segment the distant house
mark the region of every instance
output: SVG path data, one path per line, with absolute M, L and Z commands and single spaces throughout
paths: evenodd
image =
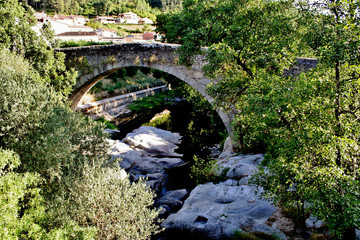
M 54 17 L 48 17 L 46 13 L 44 12 L 37 12 L 33 15 L 37 18 L 38 22 L 41 22 L 54 21 L 70 25 L 83 26 L 85 25 L 86 21 L 85 17 L 80 15 L 72 15 L 68 16 L 62 15 L 55 14 Z
M 142 37 L 144 38 L 142 39 L 149 41 L 153 41 L 155 38 L 155 33 L 149 32 L 145 32 Z
M 117 31 L 112 29 L 101 28 L 96 30 L 95 31 L 99 37 L 99 41 L 102 42 L 111 42 L 118 43 L 125 42 L 124 38 L 120 36 L 117 35 Z
M 67 24 L 70 25 L 74 25 L 74 20 L 70 17 L 68 16 L 55 14 L 54 17 L 50 17 L 51 20 L 54 21 Z
M 73 24 L 79 26 L 84 26 L 86 22 L 86 20 L 84 16 L 78 15 L 72 15 L 68 16 L 72 19 L 73 19 Z
M 95 20 L 95 21 L 99 21 L 101 23 L 105 24 L 109 23 L 110 24 L 115 23 L 115 18 L 111 17 L 101 16 L 97 16 Z
M 54 34 L 57 35 L 61 33 L 69 31 L 69 25 L 60 21 L 57 21 L 52 18 L 48 17 L 47 18 L 43 18 L 42 21 L 37 24 L 38 28 L 41 29 L 42 25 L 45 23 L 50 23 L 51 25 L 52 30 L 54 30 Z
M 125 12 L 127 13 L 123 13 L 118 16 L 120 16 L 119 21 L 120 23 L 135 24 L 139 24 L 139 20 L 141 19 L 138 15 L 132 12 Z
M 141 18 L 138 22 L 138 24 L 154 24 L 154 23 L 151 19 L 147 18 Z
M 71 40 L 76 41 L 81 40 L 98 42 L 99 40 L 99 36 L 94 32 L 65 32 L 55 36 L 54 38 L 57 39 L 64 41 L 69 41 Z
M 47 17 L 47 14 L 44 12 L 35 12 L 34 15 L 36 19 L 40 22 L 42 19 Z
M 117 32 L 118 31 L 111 29 L 101 28 L 94 31 L 99 35 L 97 36 L 104 37 L 118 37 Z
M 133 34 L 126 36 L 125 41 L 126 42 L 146 42 L 146 40 L 144 40 L 142 34 Z
M 38 19 L 38 23 L 31 28 L 38 33 L 37 34 L 41 35 L 41 29 L 44 23 L 50 23 L 51 27 L 55 34 L 55 38 L 64 40 L 68 39 L 70 35 L 69 32 L 76 34 L 78 32 L 88 32 L 92 33 L 92 38 L 90 35 L 86 35 L 77 34 L 76 36 L 72 36 L 72 38 L 77 39 L 81 38 L 94 40 L 96 35 L 93 28 L 84 25 L 86 21 L 85 17 L 77 15 L 72 15 L 68 16 L 62 15 L 56 15 L 53 17 L 49 17 L 43 12 L 37 12 L 34 16 Z M 95 40 L 98 41 L 98 36 Z
M 87 26 L 68 26 L 68 27 L 67 31 L 70 32 L 92 32 L 95 30 L 91 27 Z

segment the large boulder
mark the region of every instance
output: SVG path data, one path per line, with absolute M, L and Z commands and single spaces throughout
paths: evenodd
M 257 167 L 261 162 L 264 158 L 263 154 L 248 154 L 244 155 L 232 156 L 224 158 L 220 158 L 217 163 L 221 170 L 222 169 L 226 169 L 227 171 L 227 178 L 238 180 L 242 180 L 241 179 L 252 175 L 257 171 Z
M 275 234 L 282 239 L 286 239 L 285 235 L 279 230 L 266 225 L 265 222 L 276 212 L 277 208 L 267 201 L 261 200 L 256 193 L 256 188 L 247 185 L 235 186 L 229 186 L 223 183 L 218 184 L 209 183 L 197 186 L 191 193 L 189 197 L 185 202 L 182 208 L 176 213 L 171 215 L 162 223 L 162 227 L 170 229 L 175 229 L 200 233 L 208 237 L 215 239 L 219 239 L 231 237 L 236 230 L 251 232 L 258 231 L 266 233 L 270 235 Z
M 177 144 L 181 144 L 180 143 L 181 136 L 177 133 L 172 133 L 168 131 L 148 126 L 142 126 L 131 133 L 127 134 L 123 141 L 128 144 L 132 146 L 143 150 L 152 155 L 157 156 L 181 157 L 183 155 L 175 153 L 175 151 L 178 147 Z
M 263 200 L 259 195 L 263 189 L 248 185 L 248 178 L 257 171 L 257 166 L 263 161 L 263 154 L 250 155 L 236 155 L 230 154 L 223 154 L 223 157 L 218 160 L 219 171 L 227 170 L 226 174 L 227 180 L 218 184 L 208 183 L 198 186 L 191 192 L 189 197 L 184 203 L 183 207 L 176 213 L 169 216 L 161 225 L 170 230 L 177 230 L 190 232 L 194 234 L 200 234 L 208 238 L 215 239 L 231 238 L 235 231 L 254 232 L 261 232 L 270 235 L 276 235 L 281 239 L 286 239 L 285 234 L 279 230 L 279 226 L 287 226 L 284 222 L 275 221 L 277 209 L 271 202 Z M 283 227 L 286 231 L 288 229 Z
M 184 198 L 188 195 L 188 191 L 185 189 L 177 189 L 179 190 L 174 190 L 166 192 L 163 196 L 155 202 L 156 206 L 161 208 L 164 209 L 161 215 L 162 218 L 172 212 L 174 212 L 180 209 L 183 204 L 183 202 Z
M 131 180 L 136 182 L 139 178 L 143 178 L 147 179 L 147 184 L 158 193 L 160 193 L 168 178 L 166 170 L 182 165 L 185 162 L 179 158 L 173 156 L 182 156 L 173 151 L 178 147 L 174 144 L 180 144 L 180 138 L 179 134 L 174 134 L 170 132 L 152 127 L 140 127 L 140 128 L 127 135 L 124 141 L 107 139 L 110 145 L 110 150 L 109 154 L 114 158 L 121 158 L 120 167 L 126 170 L 129 174 Z M 155 157 L 156 154 L 159 157 Z

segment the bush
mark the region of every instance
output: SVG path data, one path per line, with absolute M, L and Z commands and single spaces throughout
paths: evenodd
M 12 239 L 25 238 L 39 239 L 44 231 L 39 224 L 39 220 L 43 218 L 45 213 L 44 211 L 43 200 L 40 194 L 40 189 L 38 185 L 40 182 L 40 178 L 38 174 L 27 173 L 25 174 L 19 174 L 13 171 L 20 165 L 19 155 L 12 151 L 0 149 L 0 231 L 0 239 Z
M 122 230 L 121 234 L 132 239 L 140 239 L 156 229 L 152 221 L 157 213 L 147 207 L 153 202 L 152 194 L 146 186 L 140 183 L 132 185 L 123 181 L 120 185 L 119 178 L 120 171 L 118 168 L 102 167 L 109 159 L 107 154 L 108 146 L 105 139 L 108 135 L 103 132 L 103 125 L 72 111 L 63 102 L 64 98 L 43 83 L 38 74 L 19 56 L 15 56 L 11 52 L 1 50 L 0 58 L 0 147 L 14 150 L 20 157 L 22 163 L 16 170 L 18 177 L 26 176 L 24 184 L 19 186 L 20 194 L 12 200 L 21 199 L 18 208 L 15 201 L 15 211 L 19 212 L 18 220 L 21 225 L 21 217 L 29 215 L 26 220 L 29 224 L 22 226 L 15 222 L 14 229 L 20 226 L 23 230 L 15 234 L 24 233 L 27 239 L 31 238 L 33 233 L 37 240 L 42 233 L 45 239 L 94 239 L 96 234 L 98 238 L 102 238 L 106 235 L 121 238 L 117 234 Z M 129 219 L 125 212 L 120 210 L 119 205 L 124 206 L 134 217 L 130 220 L 113 222 L 114 214 L 96 215 L 96 219 L 92 219 L 89 214 L 102 211 L 106 208 L 117 214 L 118 219 Z M 101 188 L 93 188 L 93 181 L 101 181 Z M 6 170 L 12 170 L 16 168 L 9 168 L 9 160 L 5 160 Z M 37 179 L 41 179 L 43 184 L 36 186 Z M 15 158 L 13 165 L 18 167 L 19 161 Z M 98 223 L 108 223 L 112 223 L 106 227 Z M 10 192 L 5 190 L 5 196 L 9 196 Z M 96 199 L 97 204 L 93 205 L 92 199 Z M 120 195 L 108 195 L 112 192 Z M 129 194 L 132 190 L 136 194 Z M 109 208 L 116 205 L 116 209 Z
M 190 171 L 191 169 L 190 177 L 195 179 L 197 185 L 198 184 L 202 184 L 208 182 L 219 182 L 225 179 L 226 179 L 226 175 L 229 169 L 227 168 L 223 168 L 217 165 L 217 160 L 215 159 L 210 160 L 206 160 L 199 158 L 195 155 L 193 158 L 194 164 L 191 166 Z
M 65 202 L 68 204 L 61 204 L 57 210 L 59 218 L 58 221 L 61 221 L 63 216 L 70 217 L 75 220 L 83 226 L 89 225 L 92 226 L 97 226 L 97 237 L 100 239 L 117 239 L 121 240 L 134 239 L 149 239 L 152 234 L 158 232 L 158 227 L 154 224 L 154 220 L 158 215 L 158 211 L 150 209 L 153 202 L 154 193 L 146 185 L 144 181 L 136 183 L 130 183 L 125 172 L 119 168 L 113 167 L 107 167 L 86 165 L 83 169 L 83 177 L 78 179 L 72 183 L 70 197 L 63 198 L 61 202 Z
M 67 41 L 61 41 L 60 44 L 60 48 L 73 47 L 85 46 L 100 45 L 109 45 L 114 43 L 112 42 L 99 42 L 83 40 L 71 40 Z

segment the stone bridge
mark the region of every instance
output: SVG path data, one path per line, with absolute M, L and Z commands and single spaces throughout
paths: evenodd
M 160 70 L 173 75 L 190 85 L 206 98 L 211 104 L 214 100 L 205 92 L 206 88 L 211 81 L 205 77 L 202 69 L 205 63 L 205 56 L 199 55 L 194 57 L 194 63 L 190 68 L 179 64 L 179 56 L 177 50 L 180 45 L 156 43 L 128 43 L 123 44 L 96 46 L 65 48 L 57 50 L 65 53 L 68 66 L 73 67 L 80 72 L 73 93 L 69 99 L 72 103 L 70 108 L 75 109 L 83 96 L 98 82 L 105 77 L 121 68 L 136 66 L 152 68 Z M 232 136 L 231 122 L 232 116 L 226 114 L 219 109 L 216 109 L 224 124 L 230 136 Z M 302 69 L 314 67 L 314 60 L 304 59 L 298 59 L 298 65 L 301 67 L 295 68 L 295 72 Z

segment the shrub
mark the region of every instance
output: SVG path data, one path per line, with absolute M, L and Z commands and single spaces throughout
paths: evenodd
M 199 158 L 196 156 L 194 156 L 193 159 L 194 162 L 190 169 L 191 170 L 190 177 L 195 179 L 197 185 L 198 184 L 202 184 L 208 182 L 219 182 L 225 179 L 226 179 L 226 175 L 229 169 L 227 168 L 223 168 L 217 165 L 217 160 L 215 159 L 207 160 Z
M 158 213 L 148 208 L 151 204 L 153 195 L 145 185 L 141 183 L 133 185 L 125 181 L 119 182 L 119 176 L 121 172 L 118 168 L 102 167 L 109 159 L 107 154 L 108 146 L 105 139 L 108 135 L 103 132 L 103 125 L 72 111 L 63 102 L 64 98 L 43 83 L 38 74 L 20 56 L 16 56 L 8 51 L 0 51 L 0 147 L 14 150 L 20 157 L 22 163 L 16 170 L 17 175 L 7 175 L 25 179 L 22 185 L 18 185 L 20 191 L 17 197 L 11 199 L 15 201 L 14 209 L 8 210 L 19 213 L 13 227 L 21 229 L 17 234 L 24 234 L 22 238 L 39 239 L 42 233 L 43 239 L 85 239 L 104 238 L 104 236 L 118 236 L 119 232 L 124 236 L 131 236 L 127 239 L 141 239 L 157 229 L 152 221 Z M 2 172 L 16 169 L 10 167 L 20 165 L 16 157 L 12 164 L 7 159 L 0 170 L 0 177 L 6 176 Z M 119 220 L 115 222 L 112 214 L 96 215 L 96 219 L 92 219 L 90 215 L 95 211 L 99 213 L 106 210 L 116 213 Z M 120 205 L 128 210 L 134 217 L 124 222 L 120 219 L 129 219 L 128 215 Z M 18 188 L 10 189 L 6 187 L 5 196 L 9 196 L 11 190 L 17 191 Z M 92 184 L 100 182 L 101 188 L 93 188 Z M 21 225 L 23 216 L 26 216 L 26 225 Z M 37 180 L 41 178 L 42 184 L 37 186 Z M 92 199 L 96 199 L 97 204 L 93 205 Z M 108 225 L 105 228 L 100 222 Z M 20 197 L 22 202 L 16 202 Z
M 43 200 L 40 194 L 40 188 L 37 186 L 40 182 L 40 178 L 38 174 L 27 173 L 25 174 L 19 174 L 13 171 L 20 165 L 19 155 L 12 151 L 0 149 L 0 231 L 0 239 L 6 239 L 31 238 L 36 239 L 40 238 L 44 231 L 38 223 L 44 216 L 44 211 Z
M 144 181 L 134 183 L 130 183 L 125 172 L 117 167 L 104 167 L 96 165 L 84 165 L 82 177 L 72 183 L 70 196 L 63 196 L 60 202 L 65 203 L 58 206 L 57 210 L 58 221 L 61 221 L 64 216 L 75 220 L 83 226 L 97 226 L 97 237 L 100 239 L 118 239 L 122 240 L 133 239 L 149 239 L 152 234 L 158 232 L 159 228 L 154 224 L 154 220 L 158 215 L 158 211 L 150 208 L 153 202 L 154 193 L 146 185 Z

